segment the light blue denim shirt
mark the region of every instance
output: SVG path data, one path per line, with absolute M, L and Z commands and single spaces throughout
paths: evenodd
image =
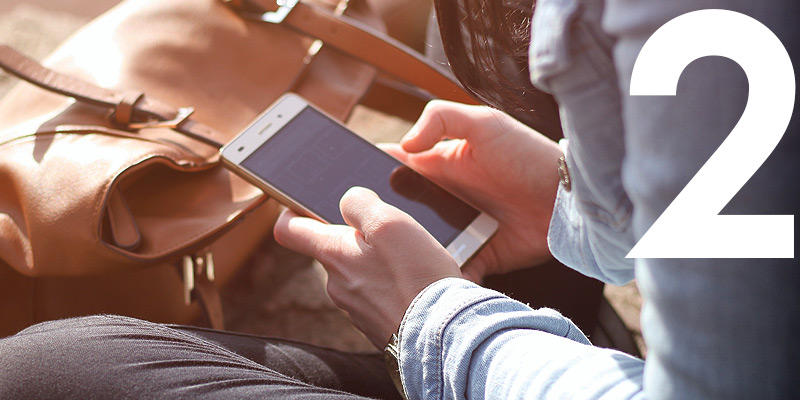
M 800 3 L 793 1 L 538 0 L 534 13 L 530 71 L 535 85 L 554 94 L 559 103 L 565 133 L 572 191 L 559 190 L 548 239 L 552 253 L 563 263 L 590 276 L 618 285 L 637 278 L 643 297 L 642 326 L 649 353 L 646 362 L 615 351 L 592 347 L 584 335 L 567 319 L 551 309 L 533 310 L 500 294 L 459 279 L 447 279 L 434 283 L 419 294 L 407 311 L 400 329 L 400 368 L 409 399 L 618 398 L 642 397 L 676 399 L 719 398 L 800 398 L 800 277 L 800 266 L 796 260 L 688 259 L 625 259 L 626 254 L 719 145 L 739 119 L 748 96 L 746 75 L 733 61 L 710 57 L 693 62 L 682 74 L 676 97 L 634 97 L 627 95 L 633 63 L 645 41 L 659 27 L 674 17 L 696 9 L 723 8 L 748 14 L 768 26 L 782 41 L 797 67 L 800 63 Z M 779 146 L 754 176 L 723 210 L 724 214 L 796 214 L 800 206 L 800 132 L 796 115 Z

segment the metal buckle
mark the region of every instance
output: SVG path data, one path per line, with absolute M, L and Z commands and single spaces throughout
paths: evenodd
M 293 8 L 300 0 L 275 0 L 278 7 L 276 11 L 260 12 L 249 11 L 244 8 L 242 0 L 222 0 L 237 11 L 242 17 L 258 21 L 279 24 L 285 19 Z
M 187 118 L 193 114 L 194 110 L 192 107 L 184 107 L 179 109 L 174 118 L 166 121 L 153 120 L 136 123 L 128 123 L 128 128 L 136 130 L 147 128 L 166 128 L 175 129 L 179 127 Z
M 212 253 L 209 250 L 204 257 L 187 255 L 182 258 L 182 271 L 184 290 L 184 301 L 186 305 L 190 305 L 192 301 L 192 293 L 195 287 L 195 279 L 201 279 L 203 273 L 208 281 L 213 282 L 215 279 L 215 267 Z

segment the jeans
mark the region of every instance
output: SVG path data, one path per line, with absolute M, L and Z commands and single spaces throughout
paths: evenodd
M 382 354 L 350 354 L 287 341 L 185 326 L 162 325 L 120 316 L 93 316 L 41 323 L 0 341 L 0 399 L 40 398 L 163 398 L 200 397 L 233 399 L 248 398 L 281 398 L 358 399 L 367 397 L 395 399 L 399 396 L 384 366 Z

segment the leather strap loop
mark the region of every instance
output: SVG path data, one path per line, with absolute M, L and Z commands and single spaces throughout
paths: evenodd
M 132 122 L 133 113 L 136 103 L 143 99 L 144 93 L 130 91 L 123 94 L 122 100 L 118 104 L 113 114 L 114 121 L 122 125 L 126 126 Z

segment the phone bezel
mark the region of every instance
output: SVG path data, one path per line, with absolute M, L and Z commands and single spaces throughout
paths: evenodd
M 278 132 L 306 107 L 312 107 L 336 123 L 342 125 L 329 115 L 304 99 L 297 95 L 290 93 L 284 95 L 262 113 L 246 128 L 229 143 L 220 150 L 221 162 L 249 182 L 260 188 L 283 204 L 299 213 L 329 224 L 329 222 L 290 196 L 241 165 L 242 162 L 264 143 Z M 447 251 L 453 256 L 459 266 L 463 266 L 492 236 L 497 229 L 498 223 L 494 218 L 476 208 L 479 212 L 478 216 L 446 246 Z M 358 135 L 347 129 L 353 135 Z M 376 151 L 383 151 L 376 147 Z

